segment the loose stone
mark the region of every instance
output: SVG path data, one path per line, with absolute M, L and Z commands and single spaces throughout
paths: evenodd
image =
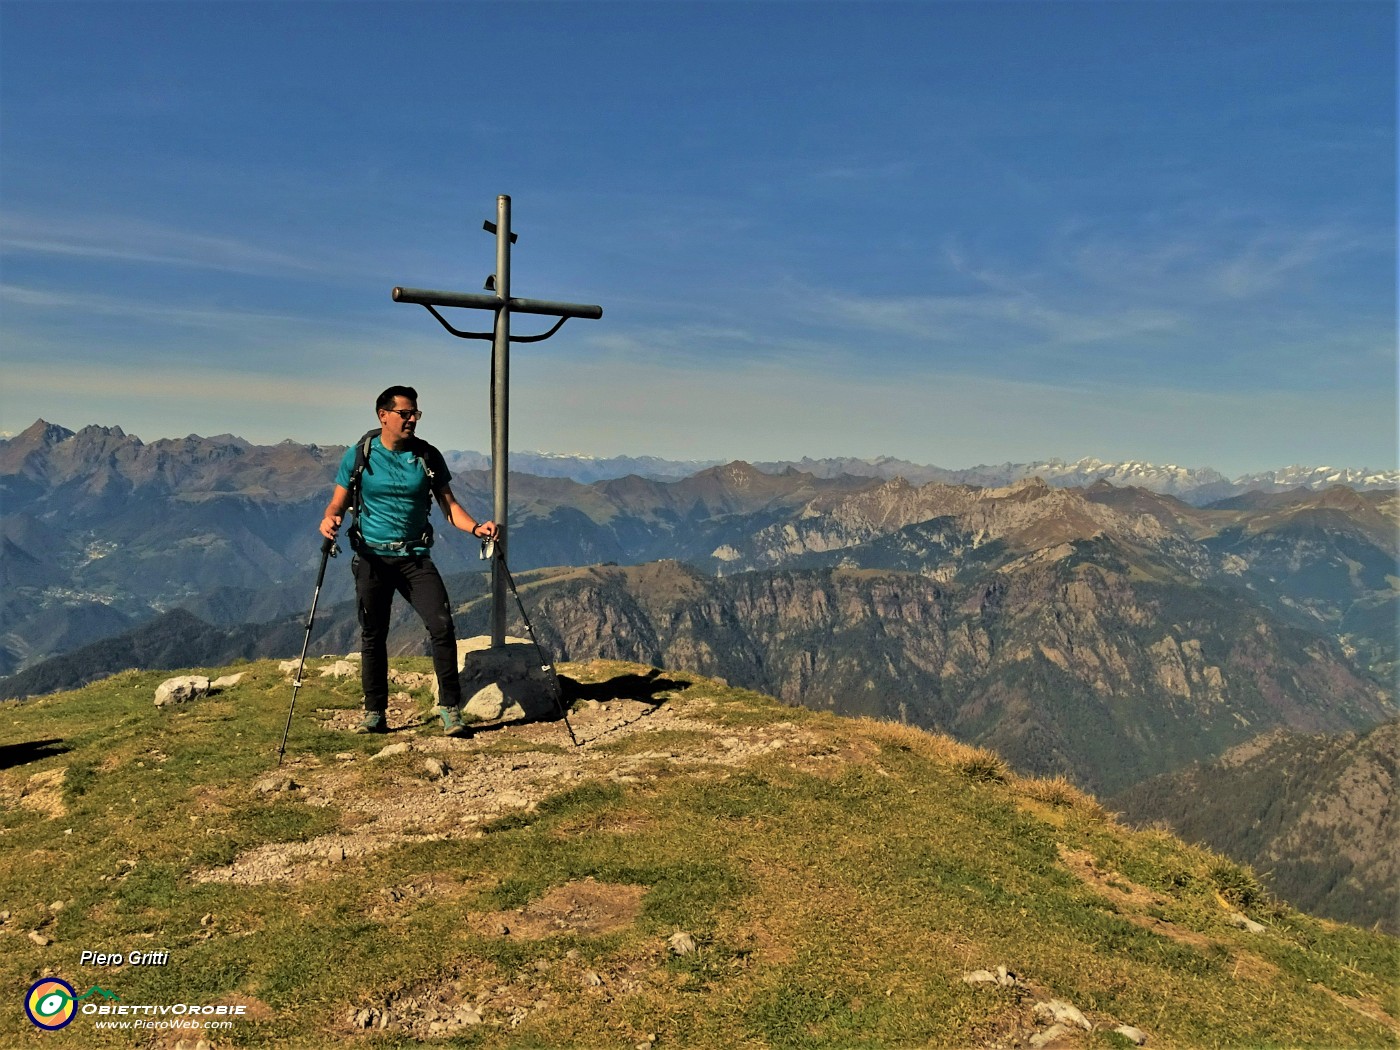
M 1038 1050 L 1070 1033 L 1073 1029 L 1063 1024 L 1056 1024 L 1043 1032 L 1029 1039 L 1029 1045 Z
M 1061 1022 L 1074 1025 L 1086 1030 L 1092 1030 L 1092 1025 L 1078 1009 L 1071 1004 L 1061 1000 L 1056 999 L 1045 1002 L 1036 1003 L 1033 1012 L 1037 1018 L 1046 1021 Z
M 165 680 L 157 687 L 154 697 L 154 704 L 159 707 L 183 703 L 207 695 L 210 689 L 210 680 L 204 676 L 182 676 Z
M 1266 932 L 1266 927 L 1250 919 L 1241 912 L 1235 912 L 1230 915 L 1227 920 L 1230 925 L 1243 929 L 1252 934 L 1262 934 Z

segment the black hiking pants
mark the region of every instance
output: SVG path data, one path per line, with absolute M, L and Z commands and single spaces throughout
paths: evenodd
M 428 556 L 383 557 L 363 549 L 352 561 L 361 631 L 361 673 L 365 710 L 381 712 L 386 711 L 388 698 L 388 668 L 387 645 L 393 596 L 398 593 L 407 600 L 422 620 L 429 634 L 434 665 L 439 687 L 439 704 L 457 708 L 461 703 L 455 633 L 448 596 L 437 568 Z

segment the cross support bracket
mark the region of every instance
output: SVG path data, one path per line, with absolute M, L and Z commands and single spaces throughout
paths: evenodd
M 449 307 L 500 311 L 504 306 L 509 312 L 556 317 L 559 321 L 551 328 L 542 334 L 531 336 L 508 336 L 512 343 L 529 343 L 542 341 L 556 333 L 569 318 L 600 319 L 603 315 L 601 306 L 518 298 L 503 299 L 499 296 L 399 287 L 393 287 L 392 297 L 395 302 L 424 306 L 448 332 L 460 338 L 490 341 L 496 337 L 494 332 L 468 332 L 457 329 L 438 312 L 438 307 Z

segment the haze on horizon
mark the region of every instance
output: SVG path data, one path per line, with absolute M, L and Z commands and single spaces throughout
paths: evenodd
M 479 3 L 183 5 L 119 2 L 0 4 L 0 330 L 0 430 L 17 433 L 41 417 L 68 427 L 115 425 L 147 441 L 196 433 L 344 445 L 371 424 L 373 394 L 394 381 L 419 386 L 426 438 L 446 449 L 488 449 L 487 344 L 452 340 L 422 309 L 389 302 L 393 284 L 477 290 L 494 265 L 493 240 L 479 228 L 502 192 L 514 201 L 514 295 L 603 304 L 603 321 L 570 321 L 553 340 L 513 351 L 511 448 L 711 460 L 889 456 L 948 467 L 1088 457 L 1214 468 L 1230 476 L 1296 464 L 1396 468 L 1395 6 L 1387 4 L 1070 3 Z

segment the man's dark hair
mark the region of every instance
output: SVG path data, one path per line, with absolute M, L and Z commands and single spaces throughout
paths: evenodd
M 384 390 L 379 396 L 376 402 L 376 411 L 393 408 L 395 398 L 402 397 L 408 399 L 416 406 L 418 399 L 416 390 L 410 386 L 394 385 Z

